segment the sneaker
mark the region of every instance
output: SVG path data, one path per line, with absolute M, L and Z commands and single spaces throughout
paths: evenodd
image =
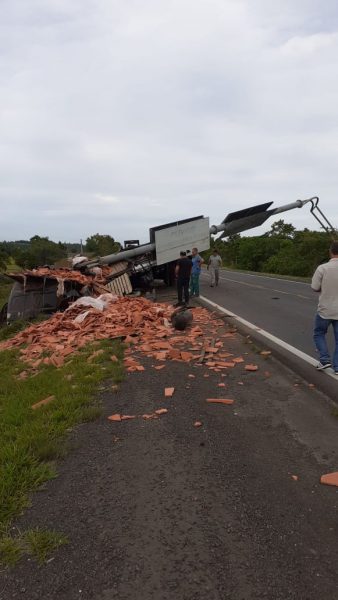
M 324 370 L 331 367 L 331 363 L 328 363 L 322 364 L 320 361 L 316 367 L 317 370 Z

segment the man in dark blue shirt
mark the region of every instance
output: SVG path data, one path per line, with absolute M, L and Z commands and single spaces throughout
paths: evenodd
M 177 306 L 183 306 L 184 304 L 189 305 L 189 287 L 192 264 L 191 260 L 186 256 L 186 252 L 182 251 L 180 253 L 180 258 L 177 262 L 175 269 L 175 274 L 177 282 L 177 286 L 178 300 Z M 183 292 L 184 293 L 184 303 L 183 301 Z

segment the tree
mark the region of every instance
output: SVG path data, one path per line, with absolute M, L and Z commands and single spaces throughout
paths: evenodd
M 67 252 L 65 246 L 60 242 L 56 243 L 52 241 L 47 237 L 41 237 L 36 235 L 31 238 L 28 247 L 23 249 L 19 248 L 15 249 L 13 255 L 15 260 L 18 265 L 24 268 L 31 268 L 46 265 L 51 265 L 67 256 Z
M 5 253 L 1 250 L 0 251 L 0 271 L 5 271 L 7 266 L 7 262 L 6 261 L 7 257 Z
M 114 238 L 109 235 L 102 235 L 97 233 L 86 239 L 86 251 L 97 256 L 104 256 L 115 253 L 120 251 L 121 247 L 120 243 L 115 241 Z
M 0 271 L 5 271 L 7 267 L 7 263 L 10 256 L 6 242 L 1 242 L 0 245 Z
M 267 235 L 270 237 L 278 237 L 286 239 L 290 239 L 294 238 L 296 230 L 292 224 L 286 223 L 281 219 L 272 224 L 271 229 Z

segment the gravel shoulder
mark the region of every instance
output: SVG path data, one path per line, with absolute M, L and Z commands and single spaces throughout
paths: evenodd
M 246 372 L 241 364 L 220 374 L 205 367 L 170 360 L 161 371 L 154 370 L 152 359 L 141 358 L 146 371 L 128 374 L 116 394 L 108 388 L 100 392 L 105 414 L 97 421 L 77 427 L 70 436 L 73 449 L 60 465 L 58 478 L 50 482 L 32 498 L 32 506 L 17 523 L 19 528 L 41 526 L 63 531 L 71 542 L 57 551 L 46 565 L 40 566 L 25 558 L 14 568 L 0 573 L 0 600 L 23 598 L 30 600 L 192 600 L 336 600 L 338 596 L 338 521 L 337 517 L 338 489 L 319 484 L 321 474 L 338 470 L 337 421 L 323 396 L 271 357 L 263 357 L 240 334 L 226 340 L 226 350 L 260 367 L 257 372 Z M 169 411 L 157 419 L 111 422 L 106 418 L 113 413 L 141 415 L 165 407 Z M 206 398 L 234 398 L 234 405 L 209 405 Z M 166 386 L 176 388 L 172 398 L 163 397 Z M 196 420 L 203 422 L 200 428 L 193 427 Z M 225 324 L 216 334 L 228 331 Z

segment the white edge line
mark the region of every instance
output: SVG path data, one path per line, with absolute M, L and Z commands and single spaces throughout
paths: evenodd
M 311 283 L 310 282 L 306 282 L 281 278 L 275 277 L 271 275 L 272 276 L 258 274 L 248 273 L 244 271 L 242 271 L 230 270 L 225 268 L 221 268 L 221 272 L 226 273 L 238 274 L 248 276 L 267 279 L 287 282 L 299 284 L 304 285 L 311 287 Z
M 248 328 L 256 332 L 278 345 L 292 354 L 303 360 L 312 366 L 316 366 L 319 362 L 313 358 L 305 353 L 270 333 L 246 320 L 203 296 L 200 296 L 200 299 L 218 310 L 231 317 L 236 321 L 244 325 Z M 324 374 L 331 377 L 335 381 L 337 381 L 337 377 L 331 373 L 326 370 Z

